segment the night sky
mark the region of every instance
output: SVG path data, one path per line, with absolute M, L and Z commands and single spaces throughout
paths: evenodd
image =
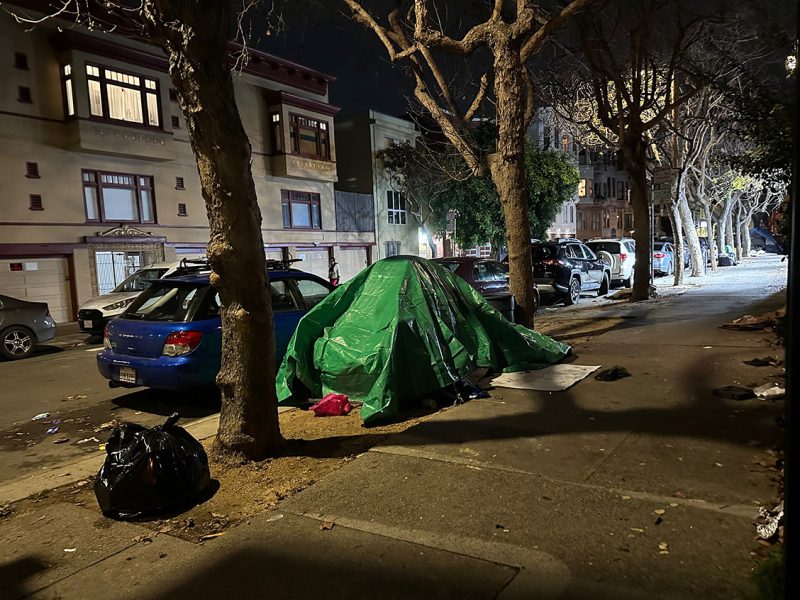
M 312 6 L 316 5 L 316 10 L 309 10 L 308 2 L 289 2 L 285 7 L 297 7 L 293 12 L 290 8 L 284 14 L 286 25 L 281 32 L 268 36 L 262 35 L 255 46 L 262 50 L 324 72 L 338 79 L 330 86 L 330 102 L 342 108 L 340 116 L 371 109 L 392 115 L 407 113 L 412 89 L 411 79 L 401 68 L 390 63 L 385 49 L 372 32 L 355 23 L 342 12 L 343 4 L 337 0 L 309 0 Z M 792 28 L 796 9 L 795 0 L 746 0 L 756 3 L 765 18 L 765 22 L 782 22 Z M 701 5 L 705 2 L 736 5 L 735 0 L 697 0 Z M 384 6 L 374 14 L 385 14 L 386 2 L 365 3 Z M 766 32 L 760 30 L 757 35 L 765 36 Z M 778 19 L 779 15 L 791 18 Z
M 347 17 L 337 11 L 330 11 L 330 15 L 309 19 L 300 26 L 288 25 L 284 32 L 268 37 L 263 37 L 257 47 L 262 50 L 334 76 L 337 80 L 330 87 L 330 102 L 342 108 L 340 116 L 370 109 L 392 115 L 399 115 L 407 111 L 408 104 L 404 95 L 411 95 L 410 78 L 401 69 L 390 64 L 385 50 L 373 33 L 354 23 Z

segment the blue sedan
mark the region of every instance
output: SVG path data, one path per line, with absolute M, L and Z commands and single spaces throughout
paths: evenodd
M 104 350 L 97 355 L 98 369 L 112 387 L 130 387 L 143 386 L 160 389 L 182 391 L 212 387 L 220 367 L 221 343 L 220 297 L 211 285 L 207 274 L 179 276 L 158 280 L 138 296 L 122 315 L 109 321 L 104 333 Z M 270 271 L 269 293 L 271 298 L 275 330 L 276 360 L 280 361 L 299 320 L 309 310 L 331 292 L 333 286 L 319 277 L 293 269 Z

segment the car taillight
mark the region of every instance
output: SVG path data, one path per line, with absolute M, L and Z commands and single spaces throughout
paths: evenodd
M 658 259 L 665 258 L 666 254 L 661 252 L 654 252 L 653 255 L 654 258 L 660 258 Z
M 108 325 L 106 325 L 104 329 L 103 336 L 103 345 L 105 349 L 112 349 L 112 346 L 110 341 L 109 334 Z
M 620 262 L 624 262 L 627 258 L 627 253 L 625 253 L 621 252 L 619 256 L 620 256 Z
M 187 354 L 193 351 L 199 344 L 202 338 L 202 332 L 198 331 L 176 331 L 169 334 L 166 340 L 162 351 L 162 355 L 173 357 Z

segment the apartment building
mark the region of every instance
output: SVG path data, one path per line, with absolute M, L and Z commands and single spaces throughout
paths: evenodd
M 568 130 L 559 128 L 553 113 L 553 108 L 545 107 L 537 110 L 535 116 L 528 129 L 527 136 L 530 141 L 540 149 L 561 151 L 570 159 L 571 163 L 577 167 L 578 163 L 578 145 L 572 133 Z M 548 240 L 576 236 L 576 214 L 579 198 L 576 192 L 571 200 L 563 205 L 546 231 Z
M 6 12 L 0 12 L 0 100 L 0 162 L 5 184 L 0 197 L 0 294 L 48 303 L 57 322 L 74 320 L 77 307 L 92 296 L 108 291 L 139 266 L 175 257 L 203 254 L 210 235 L 194 158 L 163 53 L 141 41 L 48 20 L 32 29 L 19 24 Z M 340 250 L 353 251 L 365 260 L 341 267 L 344 281 L 363 267 L 375 242 L 374 226 L 343 231 L 337 225 L 334 185 L 338 178 L 334 116 L 339 110 L 328 102 L 328 88 L 334 77 L 253 49 L 250 62 L 234 79 L 238 107 L 253 150 L 252 170 L 263 220 L 262 229 L 267 257 L 303 257 L 300 268 L 327 278 L 329 256 Z
M 578 193 L 579 199 L 577 206 L 576 237 L 581 239 L 630 237 L 633 228 L 633 212 L 630 200 L 628 173 L 620 166 L 618 152 L 606 150 L 592 150 L 584 148 L 579 151 L 578 162 L 580 177 Z
M 338 181 L 335 185 L 337 190 L 369 195 L 374 199 L 374 211 L 376 242 L 375 260 L 399 254 L 429 256 L 426 242 L 420 243 L 420 221 L 417 208 L 412 205 L 401 191 L 401 182 L 393 181 L 382 167 L 375 153 L 394 144 L 413 143 L 419 135 L 413 122 L 370 110 L 335 119 L 335 134 L 342 148 L 347 148 L 347 153 L 342 155 L 338 162 Z

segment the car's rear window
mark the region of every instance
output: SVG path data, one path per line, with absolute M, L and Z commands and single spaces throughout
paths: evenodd
M 600 251 L 605 251 L 611 254 L 620 254 L 620 242 L 588 242 L 586 245 L 590 248 L 596 253 Z
M 208 286 L 207 284 L 182 284 L 173 283 L 172 285 L 166 284 L 152 285 L 139 295 L 125 312 L 123 317 L 134 319 L 150 321 L 169 321 L 184 322 L 188 320 L 195 311 L 201 301 Z
M 533 245 L 531 248 L 532 257 L 534 260 L 551 259 L 556 257 L 557 255 L 558 248 L 553 246 L 545 245 Z
M 476 263 L 473 269 L 473 277 L 476 282 L 507 282 L 507 272 L 504 267 L 498 263 L 492 262 L 479 262 L 481 263 Z
M 664 250 L 666 244 L 662 242 L 656 242 L 654 245 L 654 249 L 657 250 Z

